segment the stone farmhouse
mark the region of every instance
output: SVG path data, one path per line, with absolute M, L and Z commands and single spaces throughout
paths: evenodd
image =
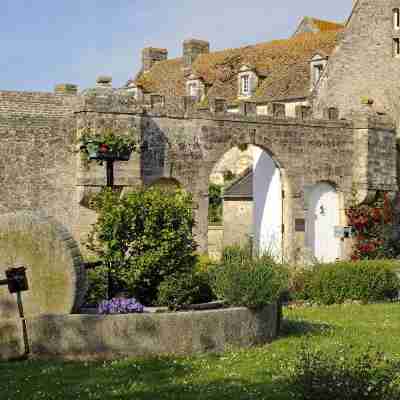
M 132 156 L 130 161 L 115 163 L 114 173 L 115 183 L 122 191 L 132 190 L 139 185 L 177 185 L 193 193 L 196 221 L 196 233 L 200 251 L 206 252 L 208 245 L 208 189 L 211 175 L 220 173 L 223 162 L 252 169 L 252 233 L 254 242 L 261 251 L 269 251 L 278 257 L 299 261 L 312 257 L 329 261 L 349 256 L 352 240 L 346 237 L 346 210 L 356 189 L 359 202 L 369 202 L 382 190 L 395 197 L 398 191 L 398 171 L 397 132 L 400 120 L 400 0 L 354 0 L 351 16 L 343 24 L 308 18 L 303 19 L 290 38 L 233 49 L 212 52 L 212 44 L 205 40 L 184 40 L 181 58 L 169 59 L 167 50 L 153 47 L 142 50 L 142 69 L 121 88 L 113 88 L 110 77 L 98 77 L 96 87 L 79 92 L 74 84 L 58 84 L 54 93 L 0 92 L 0 139 L 2 155 L 0 159 L 0 214 L 20 210 L 41 210 L 61 222 L 81 243 L 97 215 L 87 206 L 87 199 L 106 184 L 106 168 L 91 162 L 88 168 L 83 164 L 76 150 L 77 140 L 83 129 L 99 130 L 108 127 L 120 132 L 133 132 L 141 144 L 141 154 Z M 239 213 L 233 215 L 228 235 L 221 239 L 225 244 L 235 240 L 235 226 L 244 225 Z M 223 156 L 235 148 L 228 160 Z

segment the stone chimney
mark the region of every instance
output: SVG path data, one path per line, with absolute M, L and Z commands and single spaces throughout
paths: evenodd
M 194 39 L 190 39 L 183 42 L 183 51 L 184 65 L 185 69 L 190 69 L 197 57 L 201 54 L 206 54 L 210 52 L 210 42 L 206 41 Z
M 159 48 L 158 48 L 149 47 L 142 50 L 142 66 L 143 72 L 148 72 L 156 62 L 161 61 L 167 60 L 168 58 L 168 50 Z
M 112 88 L 112 78 L 111 76 L 101 75 L 102 76 L 98 76 L 96 80 L 96 87 L 99 88 L 106 88 L 104 89 Z

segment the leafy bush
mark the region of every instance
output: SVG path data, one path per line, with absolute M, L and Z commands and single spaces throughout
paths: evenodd
M 223 262 L 213 271 L 213 288 L 218 298 L 225 300 L 228 304 L 236 306 L 244 306 L 255 309 L 260 308 L 278 300 L 282 292 L 287 286 L 287 272 L 285 268 L 272 262 L 269 257 L 258 257 L 253 259 L 246 255 L 246 249 L 242 253 L 230 250 L 228 255 L 225 251 Z
M 356 192 L 353 192 L 354 197 L 353 204 L 346 212 L 349 223 L 353 228 L 355 235 L 355 242 L 352 257 L 352 261 L 376 259 L 395 258 L 400 254 L 400 248 L 398 238 L 394 233 L 395 223 L 394 225 L 395 218 L 394 209 L 387 193 L 379 193 L 374 201 L 370 204 L 357 204 L 356 199 Z
M 252 250 L 250 245 L 244 246 L 236 245 L 232 245 L 224 248 L 222 254 L 222 260 L 225 262 L 235 261 L 240 262 L 244 260 L 251 260 L 252 258 Z
M 90 305 L 97 305 L 103 300 L 107 298 L 108 290 L 107 268 L 103 266 L 98 266 L 97 268 L 91 269 L 87 271 L 88 281 L 88 290 L 86 294 L 85 300 L 85 304 Z
M 400 363 L 387 358 L 382 354 L 370 349 L 354 356 L 350 346 L 342 346 L 332 356 L 321 351 L 311 351 L 304 348 L 297 356 L 291 384 L 298 397 L 305 400 L 361 400 L 365 399 L 372 400 L 393 400 L 400 399 L 399 385 Z
M 209 184 L 209 212 L 208 217 L 210 225 L 219 225 L 222 223 L 223 213 L 223 205 L 222 194 L 223 186 L 215 184 Z
M 115 287 L 128 291 L 131 296 L 135 297 L 144 304 L 150 305 L 156 302 L 159 284 L 170 275 L 189 272 L 193 269 L 196 259 L 194 252 L 196 247 L 193 237 L 192 230 L 194 223 L 192 208 L 192 203 L 190 195 L 182 191 L 163 190 L 159 188 L 152 188 L 147 190 L 142 189 L 121 197 L 117 194 L 109 190 L 105 190 L 96 200 L 95 205 L 98 215 L 98 219 L 92 230 L 88 243 L 89 249 L 97 254 L 98 258 L 106 265 L 111 262 L 111 269 Z
M 315 265 L 312 269 L 302 271 L 296 275 L 293 280 L 292 287 L 295 292 L 294 294 L 297 299 L 309 300 L 322 304 L 327 304 L 342 303 L 348 300 L 356 300 L 366 302 L 379 301 L 396 298 L 400 287 L 400 282 L 394 270 L 400 265 L 391 261 L 376 260 L 372 261 L 348 262 L 341 262 L 330 264 Z
M 191 272 L 184 274 L 172 275 L 162 282 L 159 287 L 158 300 L 159 305 L 167 306 L 173 310 L 177 310 L 185 306 L 192 304 L 197 304 L 209 302 L 215 299 L 212 291 L 207 273 Z

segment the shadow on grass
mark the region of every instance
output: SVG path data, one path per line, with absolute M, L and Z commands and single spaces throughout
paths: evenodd
M 284 319 L 282 322 L 281 329 L 279 337 L 285 337 L 294 336 L 296 337 L 308 335 L 324 335 L 332 331 L 335 328 L 329 324 L 313 323 L 303 320 L 296 320 Z
M 131 360 L 102 363 L 92 363 L 27 361 L 12 366 L 0 363 L 0 373 L 3 377 L 0 381 L 0 389 L 5 399 L 24 400 L 28 398 L 35 399 L 39 396 L 44 399 L 59 400 L 74 400 L 78 398 L 82 400 L 133 400 L 196 400 L 232 400 L 259 399 L 280 400 L 289 399 L 288 393 L 290 389 L 283 380 L 273 381 L 266 374 L 265 381 L 251 382 L 240 377 L 227 377 L 221 374 L 219 378 L 213 374 L 206 376 L 183 359 L 158 358 L 149 360 Z M 212 358 L 207 361 L 212 362 Z

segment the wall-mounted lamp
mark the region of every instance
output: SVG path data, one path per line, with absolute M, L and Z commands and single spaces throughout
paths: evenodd
M 320 215 L 324 215 L 323 216 L 325 215 L 325 209 L 323 205 L 321 205 L 320 208 Z

